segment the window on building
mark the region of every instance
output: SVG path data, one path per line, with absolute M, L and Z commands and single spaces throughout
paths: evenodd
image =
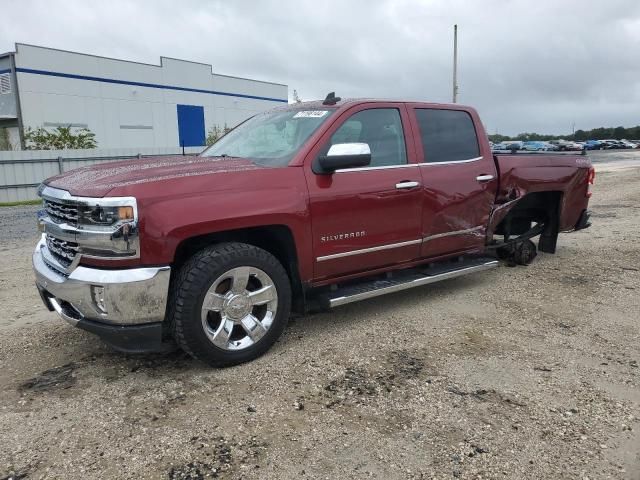
M 330 145 L 342 143 L 367 143 L 371 151 L 371 167 L 407 164 L 406 150 L 400 113 L 397 109 L 385 108 L 379 108 L 360 111 L 347 119 L 332 136 L 330 143 L 324 150 L 328 151 Z
M 0 74 L 0 94 L 7 94 L 11 93 L 11 80 L 10 73 L 2 73 L 4 74 Z
M 416 115 L 420 131 L 424 153 L 423 162 L 432 163 L 438 163 L 473 159 L 480 156 L 477 138 L 472 118 L 467 112 L 458 110 L 422 109 L 416 109 Z

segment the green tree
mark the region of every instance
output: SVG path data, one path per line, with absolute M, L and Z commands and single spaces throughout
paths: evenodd
M 588 133 L 583 130 L 579 129 L 580 130 L 575 131 L 574 136 L 574 140 L 583 141 L 588 139 L 587 134 Z
M 510 137 L 496 133 L 497 134 L 488 135 L 489 140 L 494 143 L 499 143 L 505 141 L 510 140 Z
M 220 138 L 228 133 L 228 132 L 232 130 L 225 122 L 224 127 L 220 127 L 219 125 L 213 125 L 209 130 L 207 134 L 206 141 L 206 145 L 208 146 L 212 145 L 217 142 Z
M 52 150 L 75 149 L 92 149 L 97 148 L 97 142 L 95 139 L 95 134 L 86 128 L 82 128 L 73 133 L 71 126 L 66 127 L 58 126 L 53 132 L 41 127 L 34 129 L 28 126 L 24 134 L 25 148 L 31 150 Z
M 0 128 L 0 151 L 11 150 L 11 146 L 9 136 L 9 130 L 6 128 Z
M 533 132 L 529 132 L 521 133 L 514 137 L 512 137 L 496 134 L 488 136 L 491 141 L 495 143 L 511 140 L 520 140 L 524 141 L 533 140 L 540 140 L 544 141 L 548 140 L 557 139 L 573 140 L 582 141 L 592 139 L 598 140 L 615 138 L 620 139 L 624 138 L 627 139 L 640 140 L 640 125 L 633 127 L 625 128 L 621 126 L 615 128 L 609 127 L 600 127 L 589 130 L 584 130 L 580 129 L 575 131 L 574 135 L 557 135 L 541 134 Z
M 626 130 L 624 127 L 620 126 L 618 127 L 616 127 L 613 131 L 613 138 L 618 139 L 620 139 L 625 138 L 626 134 Z

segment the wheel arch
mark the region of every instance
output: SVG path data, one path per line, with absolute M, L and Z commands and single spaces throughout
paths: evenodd
M 493 212 L 490 222 L 489 231 L 491 235 L 519 235 L 524 233 L 530 228 L 531 222 L 543 223 L 545 227 L 539 241 L 539 249 L 544 252 L 555 253 L 563 195 L 562 191 L 551 190 L 549 191 L 531 192 L 516 200 L 505 204 Z
M 208 233 L 183 239 L 177 246 L 174 255 L 172 272 L 177 272 L 184 263 L 196 252 L 204 248 L 215 244 L 229 242 L 240 242 L 258 247 L 272 254 L 284 267 L 289 277 L 293 295 L 292 309 L 297 312 L 304 312 L 305 304 L 305 290 L 301 280 L 298 257 L 295 240 L 291 229 L 285 225 L 274 224 Z

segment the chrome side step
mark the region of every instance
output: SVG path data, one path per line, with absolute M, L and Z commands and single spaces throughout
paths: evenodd
M 448 262 L 417 270 L 413 269 L 408 273 L 398 272 L 396 277 L 371 281 L 348 285 L 333 291 L 328 292 L 323 298 L 326 307 L 331 308 L 350 303 L 433 283 L 497 267 L 500 263 L 493 258 L 485 257 L 478 257 L 454 263 Z

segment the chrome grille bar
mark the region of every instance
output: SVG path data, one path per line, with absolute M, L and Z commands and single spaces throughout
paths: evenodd
M 44 200 L 44 208 L 51 218 L 59 223 L 64 222 L 74 224 L 74 225 L 78 223 L 78 207 L 75 205 L 66 204 L 54 202 L 50 200 Z
M 64 265 L 67 266 L 73 261 L 79 250 L 77 243 L 64 241 L 46 234 L 46 241 L 47 247 L 53 256 Z

